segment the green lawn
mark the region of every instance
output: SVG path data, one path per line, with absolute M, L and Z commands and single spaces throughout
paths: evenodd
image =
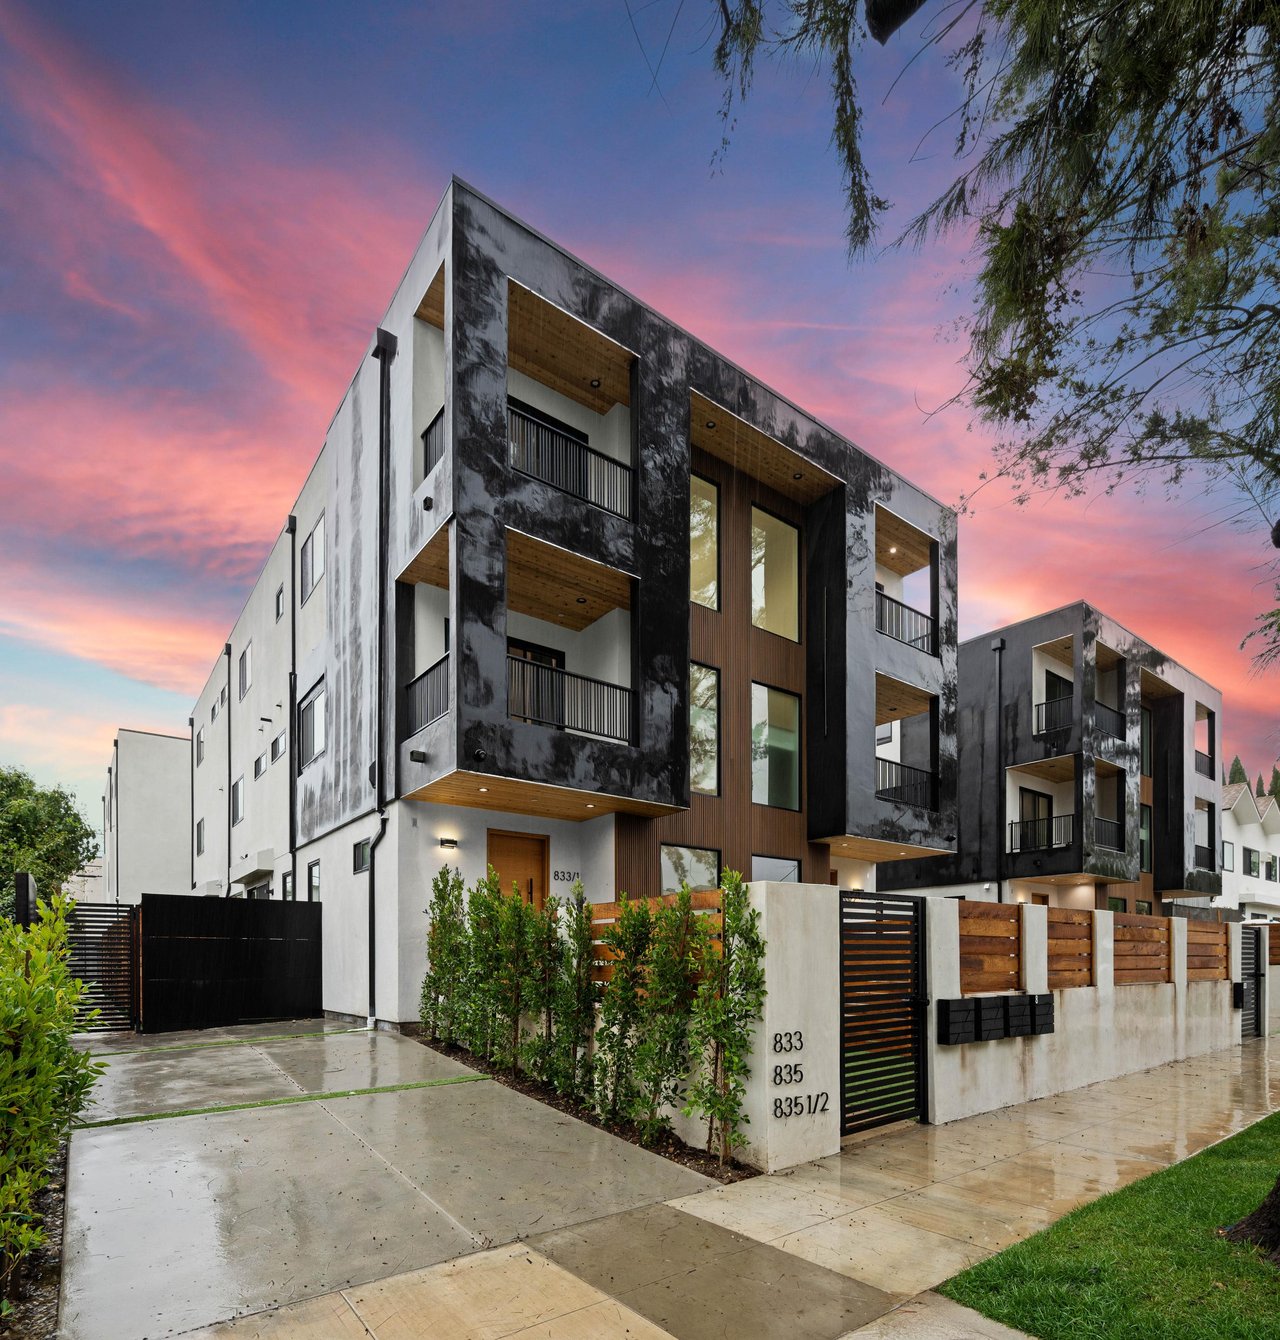
M 1280 1174 L 1280 1114 L 1273 1114 L 1223 1143 L 1075 1211 L 1045 1231 L 978 1264 L 941 1286 L 941 1293 L 996 1320 L 1046 1340 L 1264 1340 L 1280 1336 L 1280 1270 L 1264 1261 L 1255 1250 L 1219 1239 L 1214 1232 L 1255 1208 Z

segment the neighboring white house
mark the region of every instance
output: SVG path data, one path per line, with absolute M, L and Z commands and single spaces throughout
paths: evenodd
M 103 865 L 106 879 L 94 881 L 101 889 L 93 899 L 116 903 L 138 903 L 143 893 L 191 893 L 192 885 L 189 837 L 191 829 L 190 738 L 121 729 L 114 740 L 103 799 Z
M 1280 918 L 1280 807 L 1272 796 L 1255 797 L 1247 783 L 1237 783 L 1224 787 L 1222 805 L 1222 906 L 1241 909 L 1247 917 Z
M 105 897 L 105 861 L 103 857 L 99 857 L 88 863 L 64 883 L 63 892 L 80 902 L 102 902 Z

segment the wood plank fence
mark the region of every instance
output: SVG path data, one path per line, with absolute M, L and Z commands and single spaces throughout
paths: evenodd
M 1280 965 L 1280 924 L 1272 924 L 1268 934 L 1269 946 L 1268 957 L 1269 965 L 1274 966 Z
M 621 904 L 615 903 L 590 904 L 592 938 L 595 952 L 594 957 L 593 980 L 602 984 L 612 978 L 612 962 L 617 956 L 603 941 L 605 931 L 618 920 Z M 717 889 L 691 893 L 691 904 L 695 912 L 709 921 L 712 946 L 718 949 L 722 924 L 721 891 Z M 658 897 L 630 900 L 634 903 L 644 902 L 653 914 L 662 906 L 672 906 L 679 895 L 671 894 Z
M 1115 913 L 1114 918 L 1114 981 L 1116 985 L 1162 983 L 1171 982 L 1171 931 L 1169 918 L 1123 913 Z
M 1229 931 L 1227 923 L 1217 924 L 1187 921 L 1187 981 L 1204 981 L 1225 980 L 1229 978 Z
M 1093 917 L 1092 911 L 1051 906 L 1046 909 L 1048 916 L 1048 985 L 1051 990 L 1094 985 L 1094 950 Z
M 1021 986 L 1021 913 L 1019 904 L 1001 904 L 962 900 L 959 904 L 960 960 L 961 991 L 964 995 L 1019 990 Z

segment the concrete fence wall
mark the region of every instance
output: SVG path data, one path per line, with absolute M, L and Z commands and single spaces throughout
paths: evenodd
M 928 1030 L 928 1120 L 945 1122 L 1077 1088 L 1081 1086 L 1234 1045 L 1240 1041 L 1241 1015 L 1232 1008 L 1232 983 L 1241 979 L 1241 937 L 1239 925 L 1230 926 L 1230 980 L 1187 981 L 1187 922 L 1171 918 L 1171 981 L 1163 983 L 1114 983 L 1114 914 L 1102 911 L 1093 913 L 1094 985 L 1054 990 L 1055 1024 L 1054 1033 L 943 1046 L 938 1041 L 936 1000 L 961 997 L 959 904 L 952 900 L 929 900 L 926 927 L 930 1005 Z M 1048 993 L 1048 918 L 1044 906 L 1022 905 L 1022 990 L 1037 994 Z

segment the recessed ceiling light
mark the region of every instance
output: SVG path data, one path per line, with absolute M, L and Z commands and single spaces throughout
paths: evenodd
M 793 475 L 793 480 L 797 481 L 802 480 L 803 476 L 801 472 L 795 472 Z
M 890 555 L 895 555 L 897 552 L 897 546 L 890 546 L 888 551 Z
M 591 809 L 595 809 L 595 803 L 586 803 L 586 808 Z
M 594 389 L 600 388 L 601 384 L 601 380 L 598 378 L 593 378 L 590 382 L 590 386 Z
M 717 423 L 713 420 L 707 420 L 705 425 L 707 429 L 715 429 Z
M 478 788 L 480 793 L 487 793 L 490 788 L 483 786 Z
M 579 595 L 576 599 L 576 603 L 581 605 L 587 603 L 587 598 Z

